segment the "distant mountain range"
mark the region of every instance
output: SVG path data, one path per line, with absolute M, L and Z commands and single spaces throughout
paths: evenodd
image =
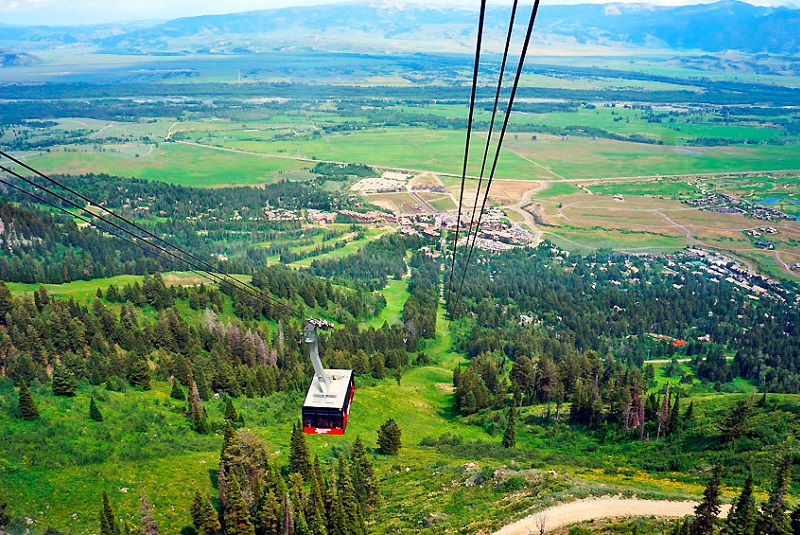
M 182 18 L 148 26 L 143 24 L 53 28 L 0 26 L 0 47 L 30 52 L 54 46 L 89 46 L 106 53 L 145 54 L 165 54 L 206 53 L 237 54 L 289 48 L 317 49 L 354 52 L 396 51 L 417 52 L 468 52 L 474 47 L 477 12 L 456 7 L 427 7 L 415 5 L 368 3 L 354 3 L 311 7 L 297 7 L 213 16 Z M 736 51 L 748 53 L 800 54 L 800 9 L 760 7 L 733 0 L 725 0 L 717 3 L 675 7 L 634 4 L 541 5 L 535 29 L 535 44 L 552 47 L 599 46 L 692 50 L 711 52 Z M 487 15 L 487 41 L 501 48 L 510 7 L 491 8 Z M 522 7 L 518 19 L 519 36 L 523 31 L 529 8 Z

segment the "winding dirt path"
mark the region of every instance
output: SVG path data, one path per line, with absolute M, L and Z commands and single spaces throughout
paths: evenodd
M 492 535 L 538 535 L 542 526 L 546 533 L 553 529 L 584 521 L 596 519 L 635 516 L 653 516 L 669 518 L 678 518 L 693 514 L 697 502 L 691 501 L 673 501 L 607 498 L 586 499 L 555 506 L 544 510 L 502 528 Z M 723 505 L 720 517 L 725 517 L 731 505 Z
M 503 209 L 508 209 L 514 211 L 522 217 L 525 223 L 534 234 L 534 239 L 533 246 L 536 247 L 540 244 L 544 233 L 537 227 L 533 215 L 523 208 L 531 203 L 531 199 L 533 195 L 542 191 L 550 185 L 546 182 L 540 181 L 531 189 L 524 192 L 520 201 L 511 205 L 502 206 Z

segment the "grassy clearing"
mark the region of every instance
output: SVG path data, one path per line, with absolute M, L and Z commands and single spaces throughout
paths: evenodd
M 86 281 L 77 281 L 61 284 L 31 284 L 11 282 L 5 282 L 12 294 L 18 295 L 31 293 L 43 286 L 51 297 L 60 298 L 73 298 L 77 303 L 88 304 L 96 297 L 96 293 L 99 288 L 104 292 L 112 285 L 121 288 L 126 285 L 131 285 L 135 282 L 141 283 L 143 277 L 136 275 L 123 275 L 106 278 L 99 278 Z M 207 285 L 211 284 L 208 279 L 193 272 L 167 272 L 162 274 L 164 280 L 167 285 L 193 286 L 202 283 Z M 252 278 L 248 275 L 232 275 L 243 282 L 248 282 Z
M 602 248 L 636 252 L 673 252 L 686 246 L 685 238 L 649 232 L 641 232 L 595 228 L 585 229 L 569 227 L 561 227 L 557 231 L 544 233 L 546 237 L 565 249 L 578 250 L 583 253 Z
M 390 231 L 385 228 L 381 229 L 373 228 L 364 230 L 365 237 L 360 239 L 355 239 L 348 242 L 345 246 L 330 252 L 306 258 L 286 265 L 295 267 L 308 268 L 314 260 L 330 258 L 342 258 L 356 253 L 367 243 L 377 238 Z
M 406 301 L 409 296 L 407 279 L 390 280 L 386 287 L 381 292 L 384 296 L 387 302 L 387 306 L 383 309 L 379 315 L 372 318 L 367 322 L 367 326 L 378 328 L 382 326 L 385 322 L 391 325 L 402 321 L 402 311 Z
M 516 153 L 545 165 L 564 177 L 576 179 L 585 178 L 668 175 L 703 173 L 721 173 L 737 171 L 753 171 L 800 168 L 800 154 L 794 145 L 777 146 L 719 147 L 706 148 L 702 147 L 680 148 L 680 147 L 638 144 L 616 141 L 575 137 L 546 143 L 525 140 L 520 136 L 519 140 L 510 139 L 504 144 Z
M 86 147 L 74 147 L 74 152 L 54 152 L 29 156 L 28 163 L 44 172 L 65 174 L 104 173 L 120 176 L 129 176 L 193 187 L 217 187 L 229 185 L 261 185 L 280 179 L 284 171 L 293 171 L 309 166 L 309 164 L 285 159 L 264 158 L 251 155 L 230 153 L 199 147 L 170 143 L 162 143 L 157 147 L 138 145 L 111 145 L 102 152 L 84 151 Z

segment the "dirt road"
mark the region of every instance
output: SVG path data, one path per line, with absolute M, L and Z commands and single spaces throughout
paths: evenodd
M 669 501 L 611 498 L 602 498 L 598 499 L 585 499 L 552 507 L 508 525 L 493 534 L 496 535 L 538 535 L 543 521 L 545 533 L 553 529 L 584 521 L 595 519 L 631 516 L 652 516 L 678 518 L 693 514 L 697 502 L 687 501 Z M 721 517 L 726 516 L 730 506 L 725 504 L 722 509 Z

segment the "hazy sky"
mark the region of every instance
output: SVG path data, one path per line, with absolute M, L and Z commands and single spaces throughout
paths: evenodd
M 207 14 L 214 14 L 292 6 L 344 3 L 344 0 L 0 0 L 0 24 L 14 24 L 25 25 L 90 24 L 131 20 L 155 20 Z M 479 5 L 479 0 L 404 0 L 405 3 L 420 4 L 442 4 L 475 7 Z M 649 3 L 672 5 L 695 3 L 709 3 L 715 0 L 648 0 Z M 763 5 L 792 5 L 796 7 L 799 0 L 748 0 L 752 3 Z M 542 4 L 599 3 L 610 0 L 544 0 Z M 510 4 L 510 0 L 489 0 L 489 5 Z M 392 0 L 379 0 L 383 3 L 399 3 Z M 525 4 L 533 1 L 523 0 Z

